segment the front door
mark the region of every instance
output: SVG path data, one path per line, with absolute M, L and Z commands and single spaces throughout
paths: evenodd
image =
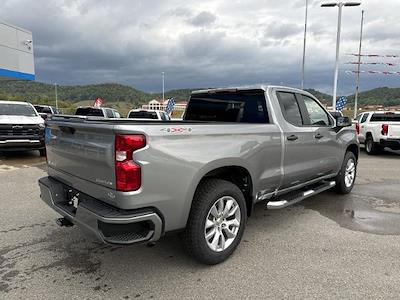
M 315 177 L 314 133 L 314 129 L 303 125 L 307 122 L 301 112 L 301 107 L 299 104 L 298 98 L 294 92 L 284 91 L 277 91 L 277 96 L 281 109 L 284 120 L 282 123 L 282 129 L 284 133 L 285 144 L 284 153 L 284 159 L 283 163 L 284 173 L 283 180 L 280 188 L 283 189 L 292 187 L 310 180 Z
M 332 118 L 325 110 L 318 101 L 308 95 L 298 94 L 297 96 L 305 124 L 303 125 L 312 131 L 312 140 L 313 148 L 312 153 L 313 157 L 312 164 L 315 169 L 314 177 L 319 177 L 332 174 L 338 171 L 338 167 L 343 158 L 339 156 L 342 154 L 341 145 L 337 140 L 337 133 L 333 128 L 334 122 Z

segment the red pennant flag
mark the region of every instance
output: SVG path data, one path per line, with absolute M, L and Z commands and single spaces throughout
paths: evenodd
M 93 106 L 96 107 L 100 107 L 103 103 L 103 99 L 99 97 L 97 97 L 94 102 Z

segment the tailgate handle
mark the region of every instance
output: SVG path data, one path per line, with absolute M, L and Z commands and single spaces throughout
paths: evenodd
M 65 133 L 74 134 L 75 132 L 75 128 L 66 126 L 59 126 L 60 130 Z

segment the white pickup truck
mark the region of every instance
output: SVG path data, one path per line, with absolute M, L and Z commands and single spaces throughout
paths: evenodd
M 400 150 L 400 112 L 380 111 L 373 111 L 371 112 L 366 112 L 362 113 L 357 116 L 355 126 L 360 143 L 365 143 L 366 154 L 372 155 L 376 154 L 386 147 L 395 150 Z

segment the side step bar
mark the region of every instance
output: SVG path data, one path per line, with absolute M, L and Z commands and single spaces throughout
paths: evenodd
M 267 209 L 281 209 L 299 202 L 307 198 L 320 193 L 333 187 L 336 185 L 336 181 L 323 181 L 315 185 L 310 186 L 308 190 L 302 190 L 289 193 L 281 196 L 275 200 L 271 200 L 267 202 Z

